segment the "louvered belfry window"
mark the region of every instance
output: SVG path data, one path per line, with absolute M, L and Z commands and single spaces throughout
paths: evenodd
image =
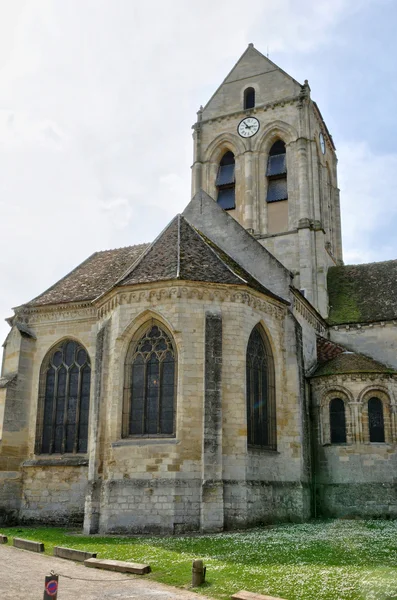
M 217 202 L 224 210 L 235 209 L 235 160 L 234 155 L 230 150 L 224 154 L 221 160 L 216 180 L 216 186 L 218 191 Z
M 124 435 L 133 435 L 154 436 L 158 435 L 173 436 L 175 431 L 174 412 L 176 386 L 175 381 L 176 370 L 174 346 L 170 336 L 158 324 L 151 324 L 137 343 L 133 344 L 126 365 L 126 393 L 129 397 L 129 402 L 126 408 L 128 419 L 123 425 Z
M 345 405 L 343 400 L 339 398 L 333 398 L 330 402 L 329 406 L 330 416 L 330 440 L 332 444 L 337 443 L 346 443 L 346 428 Z
M 370 442 L 385 442 L 384 420 L 383 413 L 383 406 L 382 401 L 378 398 L 373 397 L 368 402 L 368 413 L 369 435 Z
M 247 421 L 247 441 L 249 446 L 276 450 L 276 418 L 275 395 L 274 370 L 272 353 L 264 332 L 260 326 L 256 326 L 250 336 L 247 349 L 246 366 Z
M 86 350 L 74 340 L 66 340 L 52 351 L 49 357 L 45 359 L 41 373 L 38 426 L 36 446 L 36 453 L 52 454 L 57 453 L 87 453 L 91 369 L 89 357 Z
M 266 175 L 268 179 L 267 202 L 274 202 L 288 199 L 287 182 L 286 151 L 284 141 L 278 140 L 273 145 L 270 150 L 268 159 Z

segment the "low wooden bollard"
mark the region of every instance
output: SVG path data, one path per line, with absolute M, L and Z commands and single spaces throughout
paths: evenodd
M 0 534 L 0 544 L 7 544 L 8 542 L 8 537 L 2 534 Z
M 58 576 L 54 573 L 52 571 L 50 575 L 45 576 L 45 582 L 43 600 L 56 600 L 58 591 Z
M 205 582 L 206 568 L 203 564 L 203 560 L 194 560 L 192 566 L 192 587 L 198 587 L 204 583 Z
M 17 548 L 31 551 L 36 552 L 44 552 L 44 544 L 39 542 L 32 541 L 19 538 L 13 538 L 13 546 Z
M 274 597 L 257 593 L 254 593 L 243 590 L 240 591 L 232 596 L 232 600 L 287 600 L 278 597 Z

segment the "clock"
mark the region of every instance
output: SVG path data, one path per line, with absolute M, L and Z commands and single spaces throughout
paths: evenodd
M 323 135 L 320 131 L 319 138 L 321 150 L 324 156 L 326 149 L 325 140 Z
M 260 124 L 258 120 L 254 117 L 246 117 L 238 124 L 237 130 L 240 136 L 244 138 L 248 138 L 254 136 L 259 130 Z

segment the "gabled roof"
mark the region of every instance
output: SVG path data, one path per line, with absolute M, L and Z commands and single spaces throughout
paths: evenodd
M 331 325 L 377 322 L 397 319 L 397 259 L 391 261 L 354 265 L 331 267 L 328 272 L 329 314 L 327 322 Z
M 241 79 L 242 75 L 239 71 L 243 71 L 243 77 L 246 78 L 254 77 L 263 73 L 277 70 L 299 87 L 302 85 L 267 57 L 256 49 L 252 43 L 250 43 L 233 67 L 205 105 L 202 111 L 205 111 L 213 99 L 217 94 L 224 84 L 229 83 L 235 80 Z M 258 64 L 261 67 L 258 69 Z
M 93 300 L 115 284 L 123 274 L 137 259 L 145 250 L 148 244 L 141 244 L 122 248 L 97 252 L 92 255 L 77 267 L 47 290 L 29 302 L 26 306 L 40 306 L 72 302 L 79 302 Z
M 278 296 L 266 288 L 247 272 L 244 268 L 188 222 L 182 215 L 177 215 L 155 241 L 150 245 L 131 269 L 117 285 L 128 285 L 176 279 L 191 281 L 240 285 L 247 285 L 269 296 L 281 300 Z

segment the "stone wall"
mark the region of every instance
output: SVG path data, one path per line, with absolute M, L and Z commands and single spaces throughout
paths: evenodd
M 386 322 L 335 326 L 330 328 L 330 339 L 334 342 L 345 346 L 349 349 L 369 356 L 383 363 L 391 366 L 397 369 L 397 322 Z
M 395 475 L 397 468 L 397 456 L 396 399 L 397 383 L 394 376 L 378 374 L 354 374 L 315 378 L 312 381 L 312 403 L 314 458 L 313 484 L 316 492 L 316 516 L 332 516 L 397 517 L 397 481 Z M 341 398 L 345 403 L 347 442 L 338 444 L 330 442 L 329 401 L 333 398 Z M 375 396 L 382 400 L 385 432 L 385 443 L 369 442 L 367 399 Z
M 81 525 L 84 517 L 84 507 L 87 484 L 87 466 L 78 467 L 64 466 L 37 465 L 23 467 L 23 492 L 19 518 L 20 522 L 29 524 L 68 525 Z

